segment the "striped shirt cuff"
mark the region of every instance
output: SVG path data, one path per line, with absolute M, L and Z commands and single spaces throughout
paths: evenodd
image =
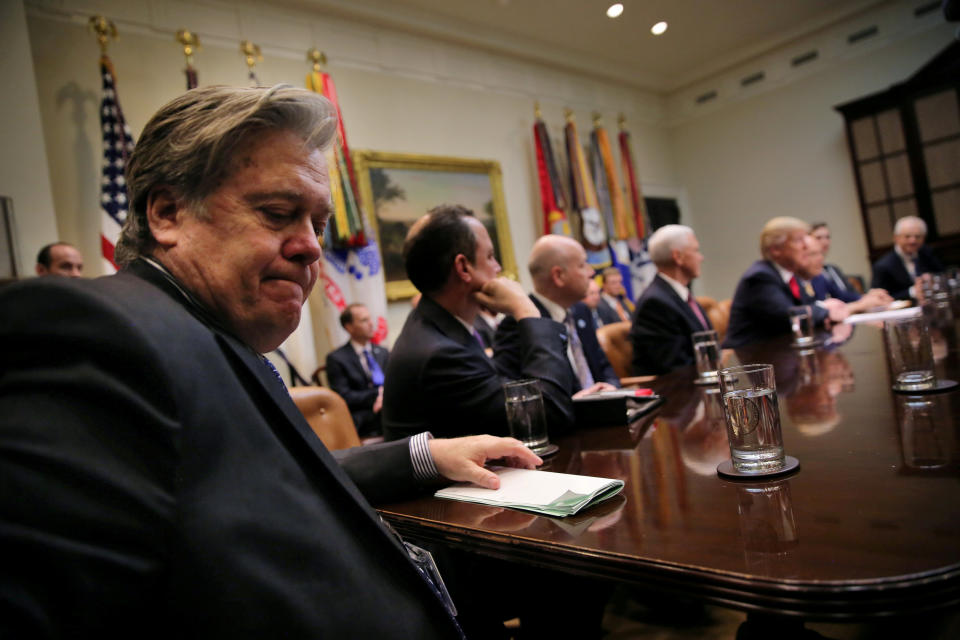
M 428 441 L 433 438 L 431 432 L 423 432 L 412 436 L 409 440 L 409 448 L 415 479 L 421 482 L 435 481 L 441 478 L 430 452 Z

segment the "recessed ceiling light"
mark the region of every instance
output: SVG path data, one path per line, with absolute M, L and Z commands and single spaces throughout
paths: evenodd
M 617 18 L 622 14 L 624 9 L 623 4 L 619 3 L 612 4 L 607 10 L 606 15 L 610 18 Z
M 651 32 L 655 35 L 661 35 L 667 30 L 668 26 L 667 22 L 661 21 L 651 27 Z

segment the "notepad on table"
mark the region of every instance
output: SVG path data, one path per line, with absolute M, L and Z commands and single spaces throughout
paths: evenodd
M 440 498 L 457 500 L 492 506 L 515 508 L 547 515 L 563 517 L 575 514 L 585 508 L 617 495 L 624 486 L 623 480 L 505 467 L 491 467 L 500 479 L 500 488 L 496 490 L 489 489 L 468 483 L 462 483 L 437 491 L 434 495 Z
M 909 307 L 907 308 L 901 308 L 882 311 L 856 314 L 847 317 L 844 322 L 848 324 L 854 324 L 866 322 L 878 322 L 921 315 L 922 311 L 919 307 Z

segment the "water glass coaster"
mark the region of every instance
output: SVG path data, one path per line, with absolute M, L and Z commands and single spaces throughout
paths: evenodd
M 784 458 L 784 463 L 782 467 L 773 471 L 743 472 L 739 471 L 734 467 L 731 459 L 726 460 L 718 465 L 717 470 L 718 475 L 723 478 L 742 480 L 782 476 L 798 470 L 800 466 L 798 459 L 787 454 Z
M 895 384 L 891 387 L 894 392 L 907 395 L 923 395 L 948 392 L 958 388 L 958 382 L 953 380 L 945 379 L 937 379 L 935 384 L 931 387 L 926 389 L 906 389 L 898 388 Z

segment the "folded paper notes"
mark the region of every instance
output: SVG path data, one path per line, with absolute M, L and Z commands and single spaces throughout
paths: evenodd
M 515 508 L 545 515 L 565 517 L 576 513 L 587 507 L 617 495 L 625 485 L 622 480 L 504 467 L 492 467 L 493 471 L 499 476 L 501 484 L 498 490 L 486 489 L 470 483 L 462 483 L 437 491 L 435 497 L 463 501 L 492 506 Z

